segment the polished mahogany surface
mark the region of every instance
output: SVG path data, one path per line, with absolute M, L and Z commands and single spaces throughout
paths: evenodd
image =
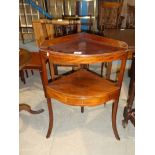
M 112 39 L 99 36 L 82 32 L 83 33 L 79 33 L 66 36 L 58 38 L 52 40 L 48 40 L 43 43 L 41 47 L 41 49 L 51 51 L 67 53 L 72 54 L 81 54 L 85 55 L 100 54 L 117 51 L 121 49 L 127 49 L 128 47 L 128 45 L 124 42 Z
M 118 93 L 120 88 L 116 84 L 109 81 L 100 77 L 95 74 L 91 74 L 93 73 L 84 69 L 81 69 L 69 75 L 63 77 L 58 80 L 56 80 L 49 84 L 49 86 L 47 88 L 47 93 L 50 97 L 49 93 L 50 95 L 51 93 L 53 97 L 66 104 L 72 105 L 75 106 L 90 106 L 99 105 L 105 103 L 103 102 L 111 99 L 112 98 L 113 99 L 115 95 L 116 95 L 120 94 Z M 55 94 L 56 96 L 56 97 L 54 96 Z M 59 99 L 58 97 L 59 95 Z
M 82 54 L 99 54 L 105 52 L 109 52 L 118 50 L 118 48 L 116 47 L 112 47 L 101 43 L 96 41 L 85 39 L 80 39 L 82 40 L 78 39 L 80 40 L 75 40 L 71 42 L 69 41 L 62 43 L 51 46 L 48 48 L 51 50 L 67 53 L 73 53 L 73 54 L 77 52 L 80 52 Z

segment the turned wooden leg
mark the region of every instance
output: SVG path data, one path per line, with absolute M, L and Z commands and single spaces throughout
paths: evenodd
M 20 104 L 19 107 L 19 112 L 23 110 L 24 110 L 32 114 L 39 114 L 43 112 L 44 110 L 45 109 L 41 109 L 36 111 L 32 110 L 30 106 L 26 104 Z
M 109 62 L 107 68 L 106 78 L 109 79 L 110 79 L 111 72 L 112 66 L 112 62 Z
M 84 107 L 81 107 L 81 113 L 84 113 Z
M 53 112 L 52 108 L 51 99 L 49 98 L 47 98 L 47 102 L 49 114 L 49 124 L 48 131 L 46 137 L 47 138 L 49 138 L 50 137 L 53 126 Z
M 101 63 L 101 77 L 103 77 L 103 73 L 104 63 Z
M 117 110 L 118 106 L 118 101 L 120 100 L 116 99 L 118 100 L 115 100 L 112 106 L 112 126 L 114 134 L 117 140 L 120 140 L 120 138 L 117 130 L 116 121 Z

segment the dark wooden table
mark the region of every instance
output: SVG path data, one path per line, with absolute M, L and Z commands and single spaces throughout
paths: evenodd
M 31 58 L 31 53 L 30 52 L 26 52 L 28 51 L 23 49 L 21 51 L 20 49 L 19 56 L 19 71 L 20 71 L 24 68 L 26 64 Z M 32 110 L 30 106 L 24 103 L 20 103 L 19 106 L 19 111 L 25 110 L 26 111 L 32 114 L 39 114 L 43 112 L 45 110 L 41 109 L 37 111 Z
M 104 33 L 106 35 L 104 36 L 110 38 L 115 39 L 126 42 L 128 45 L 128 59 L 132 59 L 132 57 L 135 51 L 135 30 L 133 29 L 106 29 Z
M 132 60 L 131 69 L 129 73 L 130 79 L 130 81 L 128 95 L 127 105 L 125 106 L 123 114 L 124 118 L 123 122 L 123 127 L 125 127 L 128 122 L 129 119 L 133 124 L 135 127 L 135 109 L 131 106 L 133 106 L 133 104 L 135 93 L 135 55 L 135 30 L 133 29 L 123 29 L 125 30 L 117 29 L 108 29 L 106 30 L 105 31 L 105 37 L 111 38 L 123 41 L 127 43 L 129 47 L 128 48 L 128 59 L 130 59 Z
M 106 29 L 104 33 L 105 35 L 105 37 L 111 38 L 126 42 L 128 44 L 129 48 L 134 48 L 135 44 L 135 30 L 133 29 Z

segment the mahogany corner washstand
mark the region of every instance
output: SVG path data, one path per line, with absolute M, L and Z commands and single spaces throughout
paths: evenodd
M 118 141 L 120 139 L 117 131 L 116 122 L 116 117 L 119 99 L 122 82 L 126 63 L 127 55 L 127 51 L 128 45 L 123 42 L 91 34 L 83 33 L 79 33 L 75 34 L 57 38 L 52 40 L 48 40 L 43 43 L 40 49 L 41 58 L 42 64 L 43 82 L 45 90 L 45 95 L 47 99 L 47 102 L 49 114 L 49 126 L 48 131 L 46 137 L 48 138 L 50 136 L 53 126 L 53 113 L 52 109 L 51 98 L 59 101 L 63 103 L 68 105 L 84 107 L 85 106 L 95 106 L 103 104 L 110 100 L 114 100 L 112 107 L 112 125 L 115 136 Z M 95 73 L 83 67 L 76 71 L 67 75 L 57 78 L 54 72 L 54 64 L 67 65 L 82 65 L 99 63 L 104 62 L 108 62 L 117 61 L 117 60 L 121 61 L 119 76 L 115 82 L 110 79 L 102 77 Z M 49 60 L 52 79 L 51 83 L 48 81 L 48 77 L 46 67 L 46 62 L 47 58 Z

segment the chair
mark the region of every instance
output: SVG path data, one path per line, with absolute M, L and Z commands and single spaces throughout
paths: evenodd
M 80 17 L 82 21 L 81 24 L 82 25 L 88 27 L 88 30 L 82 30 L 90 33 L 92 32 L 93 24 L 93 20 L 92 15 L 81 15 L 78 17 Z M 85 20 L 87 21 L 84 21 Z
M 121 28 L 122 22 L 124 18 L 123 16 L 120 16 L 123 4 L 123 2 L 122 1 L 116 2 L 107 2 L 99 1 L 99 19 L 98 23 L 99 35 L 105 36 L 104 31 L 107 29 L 114 29 Z M 103 73 L 103 70 L 104 64 L 107 68 L 107 73 L 108 77 L 110 76 L 110 72 L 112 65 L 111 63 L 102 63 L 101 66 L 101 77 Z
M 123 4 L 123 2 L 107 2 L 99 1 L 99 17 L 98 24 L 99 34 L 104 36 L 104 32 L 106 28 L 107 29 L 120 28 L 123 20 L 125 18 L 121 16 L 120 16 Z
M 32 22 L 35 36 L 36 43 L 38 47 L 40 47 L 42 43 L 46 40 L 48 40 L 52 39 L 56 37 L 62 36 L 64 33 L 64 32 L 63 28 L 69 26 L 69 27 L 72 26 L 76 27 L 76 31 L 74 28 L 74 32 L 81 32 L 81 25 L 80 20 L 75 20 L 77 21 L 71 20 L 60 20 L 60 21 L 56 19 L 51 20 L 45 19 L 41 19 L 39 20 L 35 20 Z M 59 64 L 56 64 L 55 67 L 55 73 L 57 76 L 58 72 L 58 68 Z M 71 68 L 74 69 L 74 68 L 75 67 Z
M 37 46 L 40 47 L 42 43 L 46 40 L 48 40 L 61 36 L 65 35 L 70 34 L 70 33 L 66 31 L 68 28 L 71 28 L 75 34 L 76 33 L 81 32 L 81 23 L 79 19 L 73 20 L 75 19 L 54 19 L 50 20 L 46 19 L 40 19 L 38 20 L 33 20 L 32 23 L 34 31 L 35 38 Z
M 53 39 L 54 37 L 54 25 L 52 24 L 48 24 L 52 21 L 45 19 L 42 19 L 38 20 L 33 20 L 32 22 L 35 38 L 35 40 L 38 47 L 40 47 L 41 44 L 46 40 Z
M 110 100 L 114 100 L 112 108 L 112 125 L 115 136 L 117 140 L 120 140 L 116 125 L 116 117 L 119 98 L 125 67 L 127 55 L 127 52 L 123 51 L 119 51 L 108 53 L 97 55 L 80 55 L 68 54 L 57 52 L 47 52 L 42 50 L 40 51 L 43 70 L 43 83 L 45 88 L 45 92 L 47 100 L 47 104 L 49 113 L 49 126 L 46 138 L 50 137 L 51 132 L 53 127 L 53 112 L 52 108 L 51 99 L 55 99 L 63 103 L 68 105 L 84 107 L 85 106 L 96 106 L 104 103 Z M 54 73 L 54 64 L 60 64 L 64 65 L 69 64 L 73 65 L 86 64 L 92 64 L 100 62 L 109 62 L 117 60 L 117 59 L 121 60 L 121 65 L 118 80 L 117 82 L 113 82 L 107 79 L 102 78 L 98 75 L 92 72 L 87 69 L 80 69 L 70 74 L 57 78 Z M 52 82 L 49 83 L 48 80 L 46 68 L 46 61 L 47 57 L 49 59 L 52 76 Z
M 80 19 L 75 18 L 71 17 L 72 18 L 66 18 L 66 16 L 62 16 L 62 19 L 53 19 L 52 22 L 53 26 L 54 24 L 55 36 L 56 37 L 58 37 L 67 35 L 75 33 L 81 32 L 81 24 Z
M 62 19 L 65 20 L 69 20 L 69 24 L 70 23 L 66 28 L 66 34 L 71 34 L 81 32 L 81 22 L 78 16 L 74 15 L 62 15 Z M 79 23 L 80 27 L 78 29 L 78 26 L 77 21 L 79 21 Z M 79 29 L 80 28 L 80 31 Z
M 41 61 L 39 52 L 31 52 L 25 49 L 20 48 L 20 52 L 21 51 L 29 52 L 31 58 L 28 60 L 24 66 L 20 71 L 21 80 L 25 83 L 26 83 L 24 75 L 24 70 L 27 71 L 29 69 L 31 69 L 31 71 L 34 69 L 39 71 L 42 78 L 42 73 L 41 75 L 42 70 Z

